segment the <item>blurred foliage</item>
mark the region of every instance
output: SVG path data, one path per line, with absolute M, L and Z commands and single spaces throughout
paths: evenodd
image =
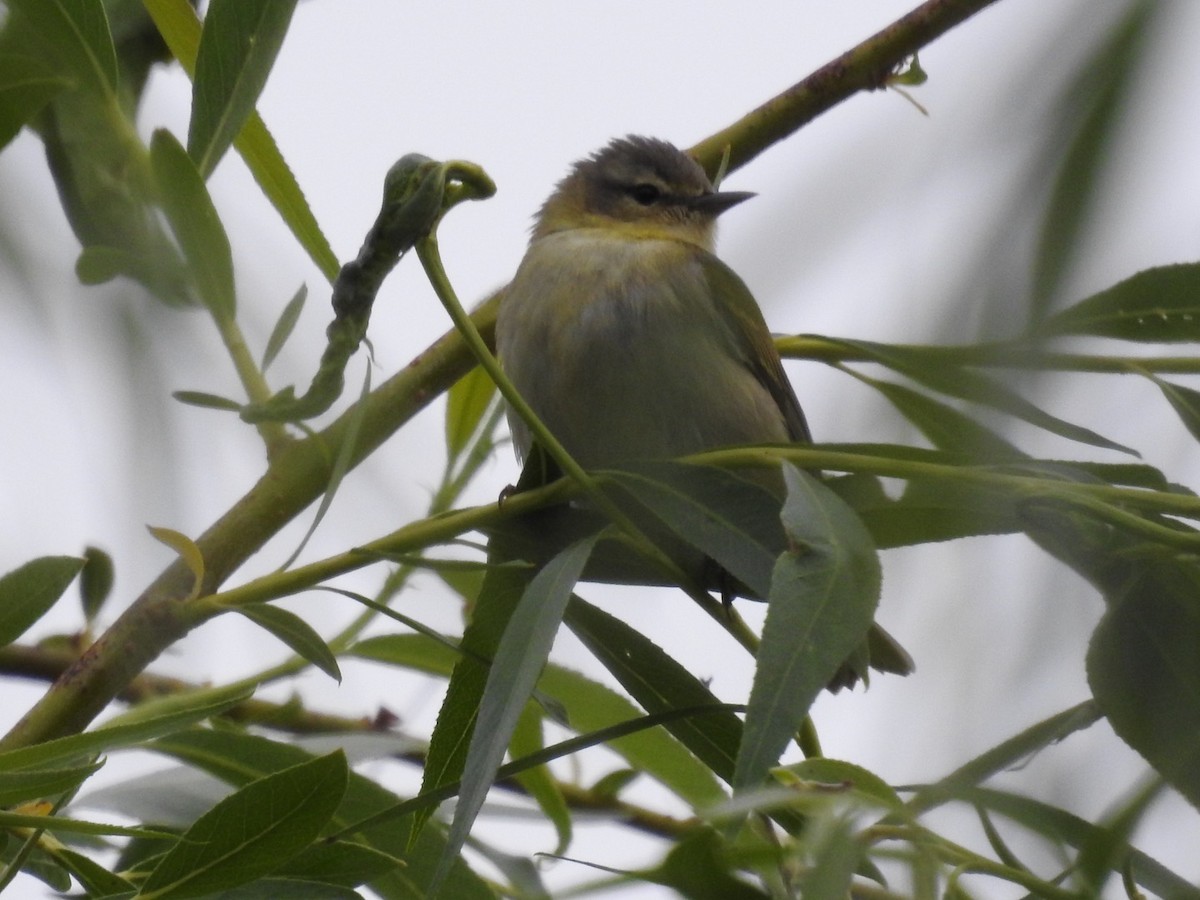
M 0 672 L 57 681 L 0 745 L 0 891 L 20 873 L 86 897 L 442 897 L 549 896 L 535 865 L 485 844 L 473 821 L 485 802 L 503 794 L 525 798 L 556 831 L 559 854 L 569 854 L 577 818 L 586 812 L 665 839 L 659 864 L 605 876 L 576 890 L 587 895 L 625 882 L 660 885 L 688 898 L 969 896 L 964 880 L 1005 882 L 1035 897 L 1200 896 L 1200 891 L 1130 842 L 1164 790 L 1200 806 L 1200 498 L 1108 436 L 1043 410 L 1036 389 L 1018 390 L 996 371 L 1036 376 L 1035 387 L 1090 373 L 1132 373 L 1162 390 L 1162 412 L 1200 436 L 1200 393 L 1162 376 L 1200 372 L 1200 357 L 1156 357 L 1143 346 L 1200 340 L 1200 263 L 1188 261 L 1134 273 L 1085 300 L 1066 298 L 1063 290 L 1162 7 L 1151 0 L 1133 0 L 1079 67 L 1034 167 L 1051 176 L 1019 319 L 1010 316 L 1002 339 L 957 346 L 903 346 L 813 335 L 780 340 L 785 354 L 825 361 L 873 389 L 922 434 L 927 447 L 874 444 L 733 449 L 599 476 L 600 488 L 664 543 L 715 559 L 736 588 L 769 601 L 760 635 L 698 584 L 680 585 L 757 659 L 752 691 L 731 705 L 642 633 L 573 595 L 580 578 L 643 582 L 637 536 L 565 502 L 575 487 L 533 479 L 497 505 L 458 507 L 461 494 L 498 446 L 499 401 L 466 342 L 487 334 L 496 299 L 390 382 L 349 402 L 340 420 L 317 434 L 263 412 L 294 394 L 269 387 L 263 370 L 292 334 L 306 291 L 286 305 L 266 346 L 253 355 L 240 329 L 234 253 L 205 181 L 230 145 L 242 155 L 297 240 L 332 281 L 338 265 L 254 106 L 286 36 L 294 2 L 213 0 L 202 23 L 187 0 L 7 0 L 0 38 L 0 149 L 25 127 L 41 139 L 65 215 L 82 248 L 75 272 L 85 284 L 130 278 L 167 306 L 205 309 L 243 384 L 245 402 L 189 391 L 180 398 L 252 419 L 271 461 L 262 481 L 201 538 L 152 528 L 180 557 L 94 642 L 91 634 L 114 584 L 113 559 L 103 550 L 31 560 L 0 578 Z M 1106 606 L 1086 656 L 1091 698 L 1029 727 L 929 785 L 894 786 L 854 762 L 822 758 L 808 708 L 847 661 L 857 677 L 883 653 L 903 672 L 904 652 L 870 631 L 880 591 L 879 550 L 976 536 L 1023 533 L 1094 585 Z M 364 545 L 223 588 L 223 581 L 264 542 L 439 393 L 448 390 L 445 469 L 426 516 Z M 379 222 L 333 292 L 339 330 L 352 318 L 325 376 L 321 410 L 341 400 L 342 368 L 365 338 L 373 292 L 404 251 L 415 245 L 441 299 L 456 307 L 431 232 L 453 203 L 491 183 L 478 167 L 408 157 L 390 177 Z M 989 780 L 1103 720 L 1146 761 L 1148 779 L 1099 821 L 1089 822 L 1045 800 L 998 789 Z M 314 669 L 336 679 L 349 657 L 447 682 L 445 702 L 432 734 L 407 735 L 383 712 L 371 723 L 250 698 L 256 688 Z M 144 668 L 192 627 L 232 611 L 287 645 L 296 657 L 233 685 L 204 686 L 160 678 Z M 345 571 L 388 564 L 375 598 L 338 590 L 364 607 L 361 617 L 330 637 L 271 602 L 318 587 Z M 158 129 L 147 146 L 135 127 L 139 95 L 154 64 L 181 64 L 195 81 L 187 140 Z M 105 789 L 104 800 L 130 827 L 74 818 L 73 797 L 111 754 L 136 748 L 168 757 L 179 767 L 159 782 L 135 778 Z M 389 607 L 415 571 L 430 569 L 460 596 L 469 621 L 461 635 L 446 635 Z M 64 597 L 81 569 L 80 634 L 32 645 L 21 637 Z M 402 798 L 347 765 L 347 756 L 423 766 L 419 795 Z M 624 694 L 547 659 L 563 623 L 624 690 Z M 992 422 L 1013 420 L 1079 445 L 1081 459 L 1038 459 Z M 620 767 L 589 786 L 548 765 L 603 743 Z M 948 804 L 970 811 L 986 841 L 977 849 L 929 824 L 928 813 Z M 781 511 L 737 466 L 784 464 L 789 491 Z M 671 800 L 644 805 L 629 799 L 634 779 L 654 780 Z M 1068 353 L 1070 339 L 1118 341 L 1120 355 Z M 315 752 L 296 733 L 336 731 L 345 750 Z M 177 786 L 210 775 L 199 811 Z M 99 710 L 121 699 L 129 708 L 100 728 L 87 729 Z M 781 767 L 793 741 L 809 758 Z M 382 250 L 371 242 L 384 231 L 401 235 Z M 448 826 L 437 806 L 460 798 Z M 465 534 L 488 535 L 487 556 Z M 472 852 L 492 863 L 485 878 Z

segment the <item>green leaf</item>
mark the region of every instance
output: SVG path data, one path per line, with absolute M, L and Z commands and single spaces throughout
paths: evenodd
M 336 841 L 331 843 L 318 843 L 284 865 L 274 874 L 278 877 L 284 877 L 303 881 L 337 885 L 352 888 L 373 880 L 403 865 L 402 861 L 388 854 L 362 844 L 346 841 Z
M 0 810 L 0 829 L 46 829 L 64 833 L 94 836 L 160 837 L 170 836 L 170 832 L 163 832 L 145 828 L 129 827 L 68 818 L 63 816 L 33 814 Z
M 1139 753 L 1188 800 L 1200 808 L 1200 721 L 1200 656 L 1194 651 L 1200 644 L 1200 566 L 1193 555 L 1182 555 L 1136 531 L 1115 528 L 1080 511 L 1043 504 L 1026 508 L 1027 532 L 1044 549 L 1071 565 L 1103 593 L 1108 608 L 1092 636 L 1087 658 L 1088 680 L 1098 705 L 1118 735 Z
M 446 441 L 450 459 L 454 460 L 467 448 L 472 437 L 482 421 L 496 393 L 495 385 L 482 367 L 475 366 L 448 390 L 445 420 Z
M 677 842 L 657 869 L 644 873 L 646 880 L 669 887 L 688 900 L 767 900 L 767 895 L 734 876 L 730 871 L 731 865 L 725 858 L 728 849 L 718 834 L 710 828 L 698 828 Z M 812 898 L 837 896 L 812 894 Z
M 199 896 L 249 883 L 272 872 L 304 850 L 317 838 L 340 804 L 347 787 L 348 769 L 344 753 L 338 751 L 260 778 L 219 802 L 199 819 L 181 836 L 178 844 L 167 853 L 149 875 L 140 894 L 158 900 Z
M 177 732 L 148 746 L 152 750 L 170 755 L 234 785 L 244 785 L 263 776 L 312 759 L 311 755 L 298 747 L 241 732 L 196 728 Z M 428 885 L 445 841 L 439 828 L 425 828 L 409 848 L 410 828 L 406 822 L 388 819 L 383 826 L 355 830 L 355 838 L 393 857 L 403 856 L 407 865 L 402 874 L 395 869 L 381 876 L 372 874 L 372 887 L 383 896 L 424 897 L 425 893 L 413 886 Z M 375 782 L 351 771 L 345 796 L 334 818 L 337 827 L 346 828 L 396 806 L 400 798 Z M 494 894 L 472 870 L 458 860 L 446 884 L 445 896 L 470 900 L 495 900 Z M 307 853 L 282 867 L 279 872 L 289 872 L 309 857 Z
M 197 304 L 199 300 L 189 291 L 186 267 L 177 250 L 156 223 L 152 233 L 121 248 L 96 244 L 83 247 L 76 262 L 75 271 L 80 282 L 85 285 L 100 285 L 124 276 L 144 285 L 159 299 L 173 307 L 184 307 Z M 95 224 L 90 230 L 109 237 L 120 234 L 115 221 Z M 139 197 L 140 210 L 145 210 L 147 204 Z M 127 211 L 130 218 L 135 214 L 131 211 Z
M 510 742 L 519 717 L 543 669 L 572 593 L 598 537 L 592 536 L 573 545 L 539 570 L 528 585 L 505 628 L 489 671 L 467 753 L 459 796 L 439 871 L 447 871 L 452 858 L 458 854 L 490 789 Z M 435 875 L 434 885 L 441 880 Z
M 578 598 L 574 598 L 567 610 L 564 621 L 574 634 L 644 709 L 652 714 L 688 707 L 720 707 L 720 701 L 702 682 L 655 644 L 625 623 Z M 727 782 L 732 780 L 736 755 L 742 732 L 742 722 L 733 712 L 722 710 L 711 714 L 675 720 L 664 726 L 715 774 Z
M 253 111 L 259 95 L 265 85 L 291 20 L 296 0 L 213 0 L 206 14 L 196 59 L 193 86 L 193 104 L 188 140 L 188 151 L 205 179 L 210 175 Z
M 109 723 L 90 732 L 52 740 L 33 746 L 0 753 L 0 771 L 26 770 L 35 767 L 43 768 L 61 762 L 89 756 L 115 748 L 129 746 L 154 739 L 219 714 L 253 695 L 253 689 L 227 687 L 202 691 L 180 697 L 167 698 L 146 705 L 148 709 L 138 709 L 125 714 L 123 722 Z
M 86 562 L 81 557 L 53 556 L 34 559 L 0 577 L 0 646 L 4 646 L 16 640 L 46 613 L 62 595 Z
M 536 802 L 546 818 L 555 828 L 558 842 L 553 852 L 559 854 L 565 853 L 572 839 L 572 822 L 571 813 L 562 792 L 546 765 L 532 767 L 516 777 L 518 781 Z M 514 729 L 509 749 L 510 754 L 515 760 L 545 750 L 542 713 L 534 703 L 526 703 Z
M 859 765 L 840 760 L 823 757 L 813 757 L 788 766 L 782 771 L 800 780 L 830 785 L 847 786 L 854 792 L 888 809 L 897 810 L 903 806 L 903 801 L 893 787 L 882 778 Z
M 430 740 L 421 788 L 422 795 L 457 781 L 463 771 L 470 739 L 489 672 L 487 661 L 494 657 L 507 624 L 532 576 L 528 570 L 491 565 L 487 570 L 461 643 L 462 654 L 456 662 Z M 414 836 L 420 832 L 431 813 L 424 811 L 415 815 Z
M 1187 799 L 1200 809 L 1200 672 L 1200 603 L 1200 571 L 1194 563 L 1152 557 L 1136 567 L 1134 577 L 1124 588 L 1108 597 L 1108 610 L 1093 633 L 1087 657 L 1088 680 L 1098 704 L 1119 736 L 1144 757 Z
M 1007 817 L 1056 844 L 1063 842 L 1080 849 L 1092 842 L 1105 839 L 1101 828 L 1071 813 L 1045 803 L 1020 795 L 983 787 L 963 787 L 957 797 L 963 802 L 978 806 Z M 1122 870 L 1128 867 L 1137 883 L 1155 896 L 1194 900 L 1200 897 L 1200 890 L 1143 852 L 1124 844 L 1120 852 L 1109 857 L 1113 867 Z
M 26 769 L 14 772 L 0 771 L 0 807 L 10 807 L 22 803 L 55 795 L 73 790 L 103 766 L 102 762 L 89 765 L 56 769 Z
M 171 393 L 173 398 L 184 404 L 205 408 L 237 412 L 242 408 L 242 404 L 234 400 L 217 395 L 200 391 L 180 390 Z
M 11 9 L 22 14 L 37 31 L 65 71 L 74 75 L 81 85 L 115 98 L 118 82 L 117 58 L 103 3 L 99 0 L 9 0 L 8 4 Z
M 1179 385 L 1151 376 L 1152 380 L 1159 388 L 1189 432 L 1195 439 L 1200 440 L 1200 391 Z
M 280 568 L 287 569 L 301 554 L 330 508 L 345 475 L 352 467 L 359 436 L 366 415 L 367 405 L 365 401 L 370 392 L 371 380 L 371 367 L 369 363 L 365 370 L 363 385 L 357 402 L 350 412 L 350 417 L 332 466 L 326 486 L 312 522 L 297 547 Z
M 841 339 L 837 342 L 867 355 L 874 361 L 942 393 L 994 408 L 1073 441 L 1139 456 L 1135 450 L 1116 443 L 1090 430 L 1050 415 L 999 382 L 969 367 L 949 364 L 936 354 L 923 353 L 921 348 L 882 344 L 873 342 Z
M 172 134 L 161 129 L 154 133 L 151 143 L 151 164 L 165 214 L 175 237 L 184 254 L 202 300 L 218 322 L 231 321 L 235 315 L 236 305 L 232 256 L 229 241 L 200 173 L 195 164 Z
M 1094 206 L 1115 147 L 1128 120 L 1131 87 L 1139 82 L 1140 69 L 1147 61 L 1146 48 L 1152 45 L 1143 38 L 1154 32 L 1154 12 L 1159 3 L 1129 3 L 1124 15 L 1076 68 L 1072 82 L 1050 112 L 1050 126 L 1043 140 L 1050 160 L 1057 166 L 1036 246 L 1029 320 L 1036 323 L 1044 318 L 1078 252 L 1081 241 L 1094 214 Z
M 881 568 L 869 533 L 850 507 L 816 479 L 790 465 L 783 468 L 789 492 L 781 516 L 792 545 L 776 564 L 751 693 L 733 781 L 736 790 L 759 786 L 803 722 L 815 697 L 864 639 L 871 625 L 880 594 Z
M 1166 784 L 1161 778 L 1153 777 L 1113 812 L 1105 815 L 1093 836 L 1081 846 L 1076 863 L 1076 878 L 1085 896 L 1101 896 L 1111 874 L 1122 871 L 1128 858 L 1129 840 L 1151 806 L 1162 794 Z
M 612 740 L 606 745 L 630 763 L 674 792 L 694 808 L 705 806 L 724 798 L 724 793 L 712 772 L 695 758 L 668 730 L 655 728 Z M 552 697 L 566 708 L 571 727 L 584 735 L 636 718 L 641 712 L 623 696 L 608 687 L 571 670 L 551 664 L 544 672 L 538 690 Z
M 812 856 L 812 865 L 805 870 L 799 880 L 799 897 L 826 897 L 830 898 L 847 896 L 854 876 L 865 854 L 865 848 L 855 834 L 851 822 L 839 816 L 830 821 L 825 821 L 809 843 Z
M 695 808 L 710 805 L 724 796 L 711 772 L 665 730 L 653 729 L 613 740 L 608 746 L 640 770 L 661 782 Z M 572 670 L 550 663 L 538 683 L 538 692 L 551 697 L 565 709 L 571 728 L 580 733 L 594 732 L 637 717 L 641 712 L 623 696 L 610 688 Z M 371 637 L 355 644 L 351 655 L 447 677 L 459 656 L 458 652 L 425 635 L 394 634 Z
M 287 341 L 299 319 L 307 297 L 307 286 L 302 284 L 282 311 L 270 335 L 265 348 L 260 368 L 265 372 Z
M 25 125 L 59 92 L 69 85 L 68 81 L 47 67 L 38 59 L 32 56 L 0 53 L 0 150 L 7 146 Z
M 266 127 L 257 113 L 253 113 L 234 142 L 255 179 L 284 221 L 330 283 L 336 279 L 340 265 L 314 216 L 295 178 Z M 201 25 L 195 10 L 187 0 L 142 0 L 174 56 L 190 75 L 194 72 L 201 33 Z
M 715 467 L 669 462 L 648 462 L 627 465 L 604 474 L 606 479 L 617 484 L 637 503 L 651 510 L 670 530 L 712 559 L 759 597 L 766 597 L 770 589 L 772 570 L 785 542 L 778 516 L 780 500 L 762 485 L 744 474 Z M 644 517 L 635 514 L 635 520 L 641 525 Z
M 107 897 L 124 894 L 132 897 L 136 890 L 132 883 L 106 869 L 86 856 L 70 849 L 62 848 L 55 853 L 55 858 L 79 881 L 80 885 L 91 897 Z
M 1086 334 L 1147 342 L 1191 342 L 1200 340 L 1200 263 L 1185 263 L 1152 268 L 1138 273 L 1110 288 L 1100 292 L 1049 318 L 1039 328 L 1040 335 Z
M 272 876 L 224 890 L 213 896 L 223 900 L 262 900 L 266 898 L 273 900 L 362 900 L 362 895 L 350 888 L 320 882 Z
M 154 538 L 176 552 L 187 567 L 193 578 L 193 583 L 186 600 L 192 600 L 199 596 L 205 576 L 205 563 L 199 546 L 187 536 L 173 529 L 159 526 L 147 526 L 147 529 Z
M 951 799 L 962 799 L 962 791 L 979 784 L 992 776 L 1015 767 L 1035 754 L 1077 732 L 1088 728 L 1102 717 L 1095 703 L 1089 700 L 1039 722 L 1015 736 L 1004 741 L 960 767 L 937 783 L 922 787 L 908 800 L 907 807 L 913 816 L 926 812 Z
M 852 477 L 832 480 L 828 486 L 852 507 L 868 529 L 877 547 L 882 549 L 955 539 L 970 536 L 1014 533 L 1022 530 L 1016 498 L 1011 493 L 988 489 L 984 486 L 940 479 L 916 478 L 909 480 L 900 499 L 890 499 L 874 477 Z
M 1026 456 L 1013 445 L 970 417 L 920 392 L 903 385 L 858 375 L 859 379 L 872 386 L 881 393 L 911 422 L 915 425 L 936 448 L 946 451 L 963 454 L 973 459 L 1002 460 L 1020 459 Z
M 328 645 L 313 628 L 297 615 L 279 607 L 268 604 L 238 607 L 238 612 L 276 637 L 303 658 L 337 681 L 341 682 L 341 675 L 337 660 Z
M 110 595 L 114 579 L 114 568 L 111 556 L 102 550 L 90 546 L 85 548 L 84 557 L 85 561 L 80 580 L 80 593 L 85 620 L 90 623 L 95 619 L 103 605 Z

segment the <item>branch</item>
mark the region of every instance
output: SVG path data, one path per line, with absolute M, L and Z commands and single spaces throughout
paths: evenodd
M 826 64 L 790 88 L 760 106 L 725 129 L 701 141 L 688 150 L 712 174 L 729 148 L 728 171 L 736 170 L 776 143 L 787 137 L 818 116 L 859 91 L 877 90 L 887 86 L 889 77 L 924 46 L 997 0 L 930 0 L 839 57 Z

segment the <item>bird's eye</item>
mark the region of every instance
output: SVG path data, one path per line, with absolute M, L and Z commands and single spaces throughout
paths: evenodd
M 653 184 L 647 183 L 640 183 L 631 187 L 629 192 L 633 199 L 639 204 L 645 206 L 651 205 L 660 199 L 662 195 L 660 188 Z

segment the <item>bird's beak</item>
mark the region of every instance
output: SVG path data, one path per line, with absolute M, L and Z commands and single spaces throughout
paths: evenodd
M 752 192 L 721 191 L 702 195 L 691 199 L 689 204 L 692 208 L 709 215 L 716 216 L 741 203 L 757 195 Z

